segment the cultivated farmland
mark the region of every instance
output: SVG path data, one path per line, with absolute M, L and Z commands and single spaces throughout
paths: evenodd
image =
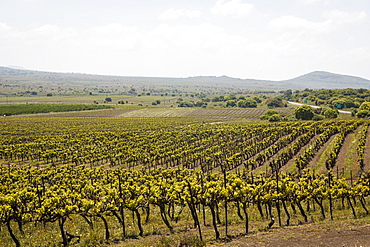
M 0 233 L 1 244 L 23 246 L 55 245 L 57 241 L 64 245 L 93 246 L 115 243 L 131 246 L 148 245 L 177 246 L 182 243 L 197 246 L 254 232 L 258 229 L 265 229 L 270 222 L 275 227 L 328 219 L 367 217 L 370 190 L 368 134 L 369 122 L 364 120 L 311 121 L 249 124 L 243 123 L 220 123 L 225 116 L 238 114 L 259 117 L 263 112 L 256 109 L 247 110 L 207 109 L 203 113 L 199 110 L 177 109 L 164 115 L 150 115 L 146 117 L 131 117 L 144 109 L 131 109 L 124 112 L 115 112 L 114 117 L 69 117 L 65 115 L 44 116 L 2 117 L 1 122 L 0 159 L 1 165 L 0 222 L 3 227 Z M 98 110 L 105 113 L 116 110 Z

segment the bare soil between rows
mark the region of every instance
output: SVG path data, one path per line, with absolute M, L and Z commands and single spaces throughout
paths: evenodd
M 351 224 L 345 223 L 343 224 L 336 222 L 330 223 L 315 223 L 293 226 L 279 228 L 275 228 L 265 231 L 253 233 L 252 234 L 240 237 L 230 242 L 222 244 L 218 243 L 210 246 L 235 246 L 239 247 L 248 246 L 292 246 L 334 246 L 357 247 L 364 246 L 362 247 L 370 246 L 370 224 Z

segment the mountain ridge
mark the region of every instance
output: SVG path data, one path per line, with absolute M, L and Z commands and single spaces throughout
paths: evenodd
M 302 89 L 307 88 L 313 89 L 330 88 L 334 89 L 345 88 L 361 88 L 370 89 L 370 80 L 356 76 L 344 75 L 323 71 L 314 71 L 291 79 L 278 81 L 255 79 L 247 79 L 235 78 L 224 75 L 220 76 L 196 76 L 183 78 L 169 77 L 154 77 L 99 75 L 79 73 L 73 73 L 51 72 L 12 68 L 0 66 L 0 78 L 14 78 L 21 77 L 23 82 L 27 81 L 27 77 L 31 81 L 37 80 L 41 81 L 62 80 L 74 81 L 83 84 L 89 80 L 98 83 L 108 84 L 113 82 L 117 83 L 143 86 L 148 85 L 187 85 L 211 87 L 224 87 L 237 89 L 262 90 Z

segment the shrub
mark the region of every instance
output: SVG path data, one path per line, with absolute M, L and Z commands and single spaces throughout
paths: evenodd
M 268 110 L 265 114 L 260 117 L 261 120 L 268 120 L 272 115 L 279 114 L 277 111 L 273 110 Z
M 312 119 L 313 121 L 317 121 L 324 120 L 324 116 L 316 114 L 315 114 Z
M 361 110 L 357 112 L 357 117 L 360 118 L 364 118 L 370 116 L 370 111 L 368 110 Z
M 281 98 L 282 97 L 277 96 L 275 97 L 274 98 L 267 101 L 267 106 L 270 108 L 280 107 L 284 107 L 284 104 Z
M 359 110 L 365 110 L 370 111 L 370 102 L 364 102 L 360 105 Z
M 243 100 L 239 100 L 237 104 L 239 106 L 237 107 L 246 108 L 253 108 L 257 107 L 257 102 L 253 99 L 247 99 Z
M 276 122 L 281 121 L 281 116 L 278 114 L 274 114 L 272 115 L 268 118 L 269 122 Z
M 226 107 L 235 107 L 236 105 L 236 101 L 234 100 L 228 100 L 226 103 Z
M 322 115 L 326 116 L 324 117 L 327 118 L 337 118 L 339 113 L 338 110 L 329 108 L 324 108 L 322 111 Z
M 310 106 L 306 105 L 301 105 L 295 109 L 295 116 L 297 119 L 306 120 L 311 120 L 314 116 L 314 111 Z

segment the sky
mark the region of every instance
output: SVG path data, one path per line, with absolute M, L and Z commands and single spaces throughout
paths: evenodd
M 190 0 L 184 1 L 172 0 L 0 0 L 0 66 L 18 66 L 32 70 L 130 76 L 177 77 L 206 76 L 227 76 L 245 79 L 283 80 L 293 78 L 314 71 L 322 71 L 357 76 L 370 79 L 370 0 L 364 0 Z

